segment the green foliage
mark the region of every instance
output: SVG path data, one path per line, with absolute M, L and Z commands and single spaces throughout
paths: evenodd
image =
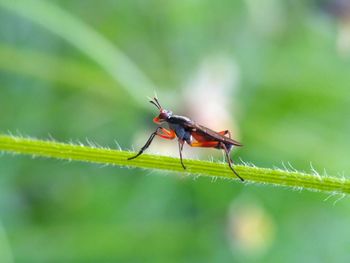
M 231 129 L 234 136 L 246 146 L 233 152 L 233 160 L 243 159 L 256 164 L 257 168 L 238 164 L 237 169 L 251 180 L 245 183 L 214 179 L 226 176 L 235 179 L 224 163 L 202 162 L 193 168 L 191 160 L 185 160 L 190 169 L 201 169 L 205 176 L 183 172 L 177 159 L 148 155 L 126 163 L 129 167 L 144 166 L 157 160 L 167 161 L 176 176 L 164 176 L 170 170 L 116 168 L 102 163 L 115 161 L 115 154 L 96 153 L 111 150 L 92 147 L 96 154 L 88 156 L 78 145 L 79 158 L 105 158 L 101 164 L 72 162 L 51 158 L 39 158 L 34 161 L 24 155 L 1 154 L 0 162 L 0 262 L 157 262 L 282 262 L 349 262 L 349 206 L 348 195 L 350 128 L 347 118 L 350 114 L 349 99 L 350 68 L 348 51 L 338 49 L 348 38 L 348 20 L 327 11 L 319 1 L 219 1 L 175 1 L 9 0 L 0 0 L 0 134 L 18 131 L 40 138 L 53 137 L 61 142 L 94 140 L 113 149 L 115 138 L 124 150 L 142 145 L 155 127 L 151 122 L 156 110 L 147 103 L 146 96 L 152 96 L 155 89 L 164 104 L 176 113 L 183 113 L 196 120 L 192 105 L 204 114 L 209 112 L 207 103 L 215 100 L 229 118 L 219 129 Z M 195 156 L 200 159 L 223 159 L 218 150 L 186 149 L 185 156 Z M 177 153 L 177 144 L 156 139 L 148 152 Z M 220 94 L 216 86 L 221 80 L 222 72 L 226 72 L 233 82 L 226 82 L 228 93 Z M 311 189 L 320 193 L 287 191 L 282 186 L 288 184 L 294 189 Z M 249 243 L 232 226 L 248 231 Z M 223 69 L 212 62 L 222 59 L 229 67 Z M 207 82 L 207 76 L 214 72 L 214 82 Z M 288 168 L 262 169 L 258 167 L 282 167 L 284 162 Z M 297 177 L 291 178 L 294 170 L 288 163 L 303 173 L 296 172 Z M 256 224 L 267 217 L 269 224 Z M 315 170 L 333 176 L 318 176 Z M 203 125 L 213 128 L 211 119 Z M 198 86 L 206 88 L 204 92 L 198 92 Z M 227 101 L 215 99 L 219 95 Z M 258 188 L 256 183 L 267 184 Z
M 17 14 L 21 15 L 46 28 L 64 39 L 84 53 L 98 64 L 118 82 L 122 84 L 126 91 L 130 93 L 136 101 L 140 101 L 140 97 L 147 96 L 147 91 L 156 89 L 156 87 L 138 68 L 124 53 L 97 32 L 83 22 L 76 18 L 57 6 L 46 1 L 28 0 L 23 1 L 19 0 L 15 1 L 1 0 L 0 5 L 1 6 L 10 10 Z

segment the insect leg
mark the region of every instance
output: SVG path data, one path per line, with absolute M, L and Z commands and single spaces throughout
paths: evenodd
M 230 157 L 229 152 L 225 144 L 221 142 L 220 145 L 223 150 L 224 150 L 226 157 L 228 163 L 230 168 L 237 177 L 243 182 L 244 180 L 234 169 L 232 165 L 232 161 Z
M 154 138 L 158 133 L 161 128 L 162 127 L 158 127 L 155 132 L 152 133 L 146 143 L 136 155 L 129 158 L 127 159 L 130 160 L 137 158 L 139 156 L 149 147 L 152 142 Z
M 184 169 L 186 169 L 186 167 L 184 165 L 182 156 L 182 152 L 184 144 L 184 141 L 179 139 L 178 141 L 179 149 L 180 158 L 181 164 Z
M 158 131 L 157 134 L 159 136 L 162 138 L 166 139 L 171 140 L 177 137 L 176 136 L 176 135 L 174 131 L 172 130 L 168 130 L 164 128 L 160 127 L 160 130 L 161 132 Z

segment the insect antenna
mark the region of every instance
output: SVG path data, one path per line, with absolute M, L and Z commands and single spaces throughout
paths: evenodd
M 156 106 L 160 111 L 162 108 L 157 98 L 155 96 L 153 100 L 151 98 L 150 103 L 151 103 Z
M 159 105 L 157 104 L 152 100 L 149 101 L 149 102 L 156 106 L 159 110 L 161 109 Z
M 157 98 L 158 97 L 154 97 L 154 101 L 158 104 L 159 108 L 163 108 L 162 107 L 159 102 Z

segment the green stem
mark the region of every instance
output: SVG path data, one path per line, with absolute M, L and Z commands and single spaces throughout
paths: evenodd
M 0 135 L 0 151 L 14 153 L 45 157 L 96 163 L 123 166 L 135 167 L 185 173 L 189 175 L 200 175 L 231 179 L 238 179 L 228 167 L 226 163 L 217 163 L 188 159 L 184 160 L 187 169 L 183 170 L 178 158 L 147 154 L 144 154 L 137 159 L 127 160 L 127 158 L 135 154 L 132 152 L 80 145 L 60 143 L 53 141 L 47 141 L 25 138 L 4 135 Z M 276 169 L 272 169 L 253 167 L 242 165 L 236 165 L 235 168 L 240 175 L 247 181 L 255 183 L 261 183 L 270 184 L 278 186 L 285 186 L 302 189 L 307 189 L 316 191 L 346 194 L 350 194 L 350 179 L 325 176 L 312 175 L 294 171 L 287 171 Z

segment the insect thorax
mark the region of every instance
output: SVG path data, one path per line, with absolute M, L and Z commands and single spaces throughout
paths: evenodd
M 184 116 L 174 115 L 171 116 L 171 117 L 166 120 L 170 123 L 177 124 L 181 124 L 189 122 L 192 122 L 191 119 L 188 118 Z

